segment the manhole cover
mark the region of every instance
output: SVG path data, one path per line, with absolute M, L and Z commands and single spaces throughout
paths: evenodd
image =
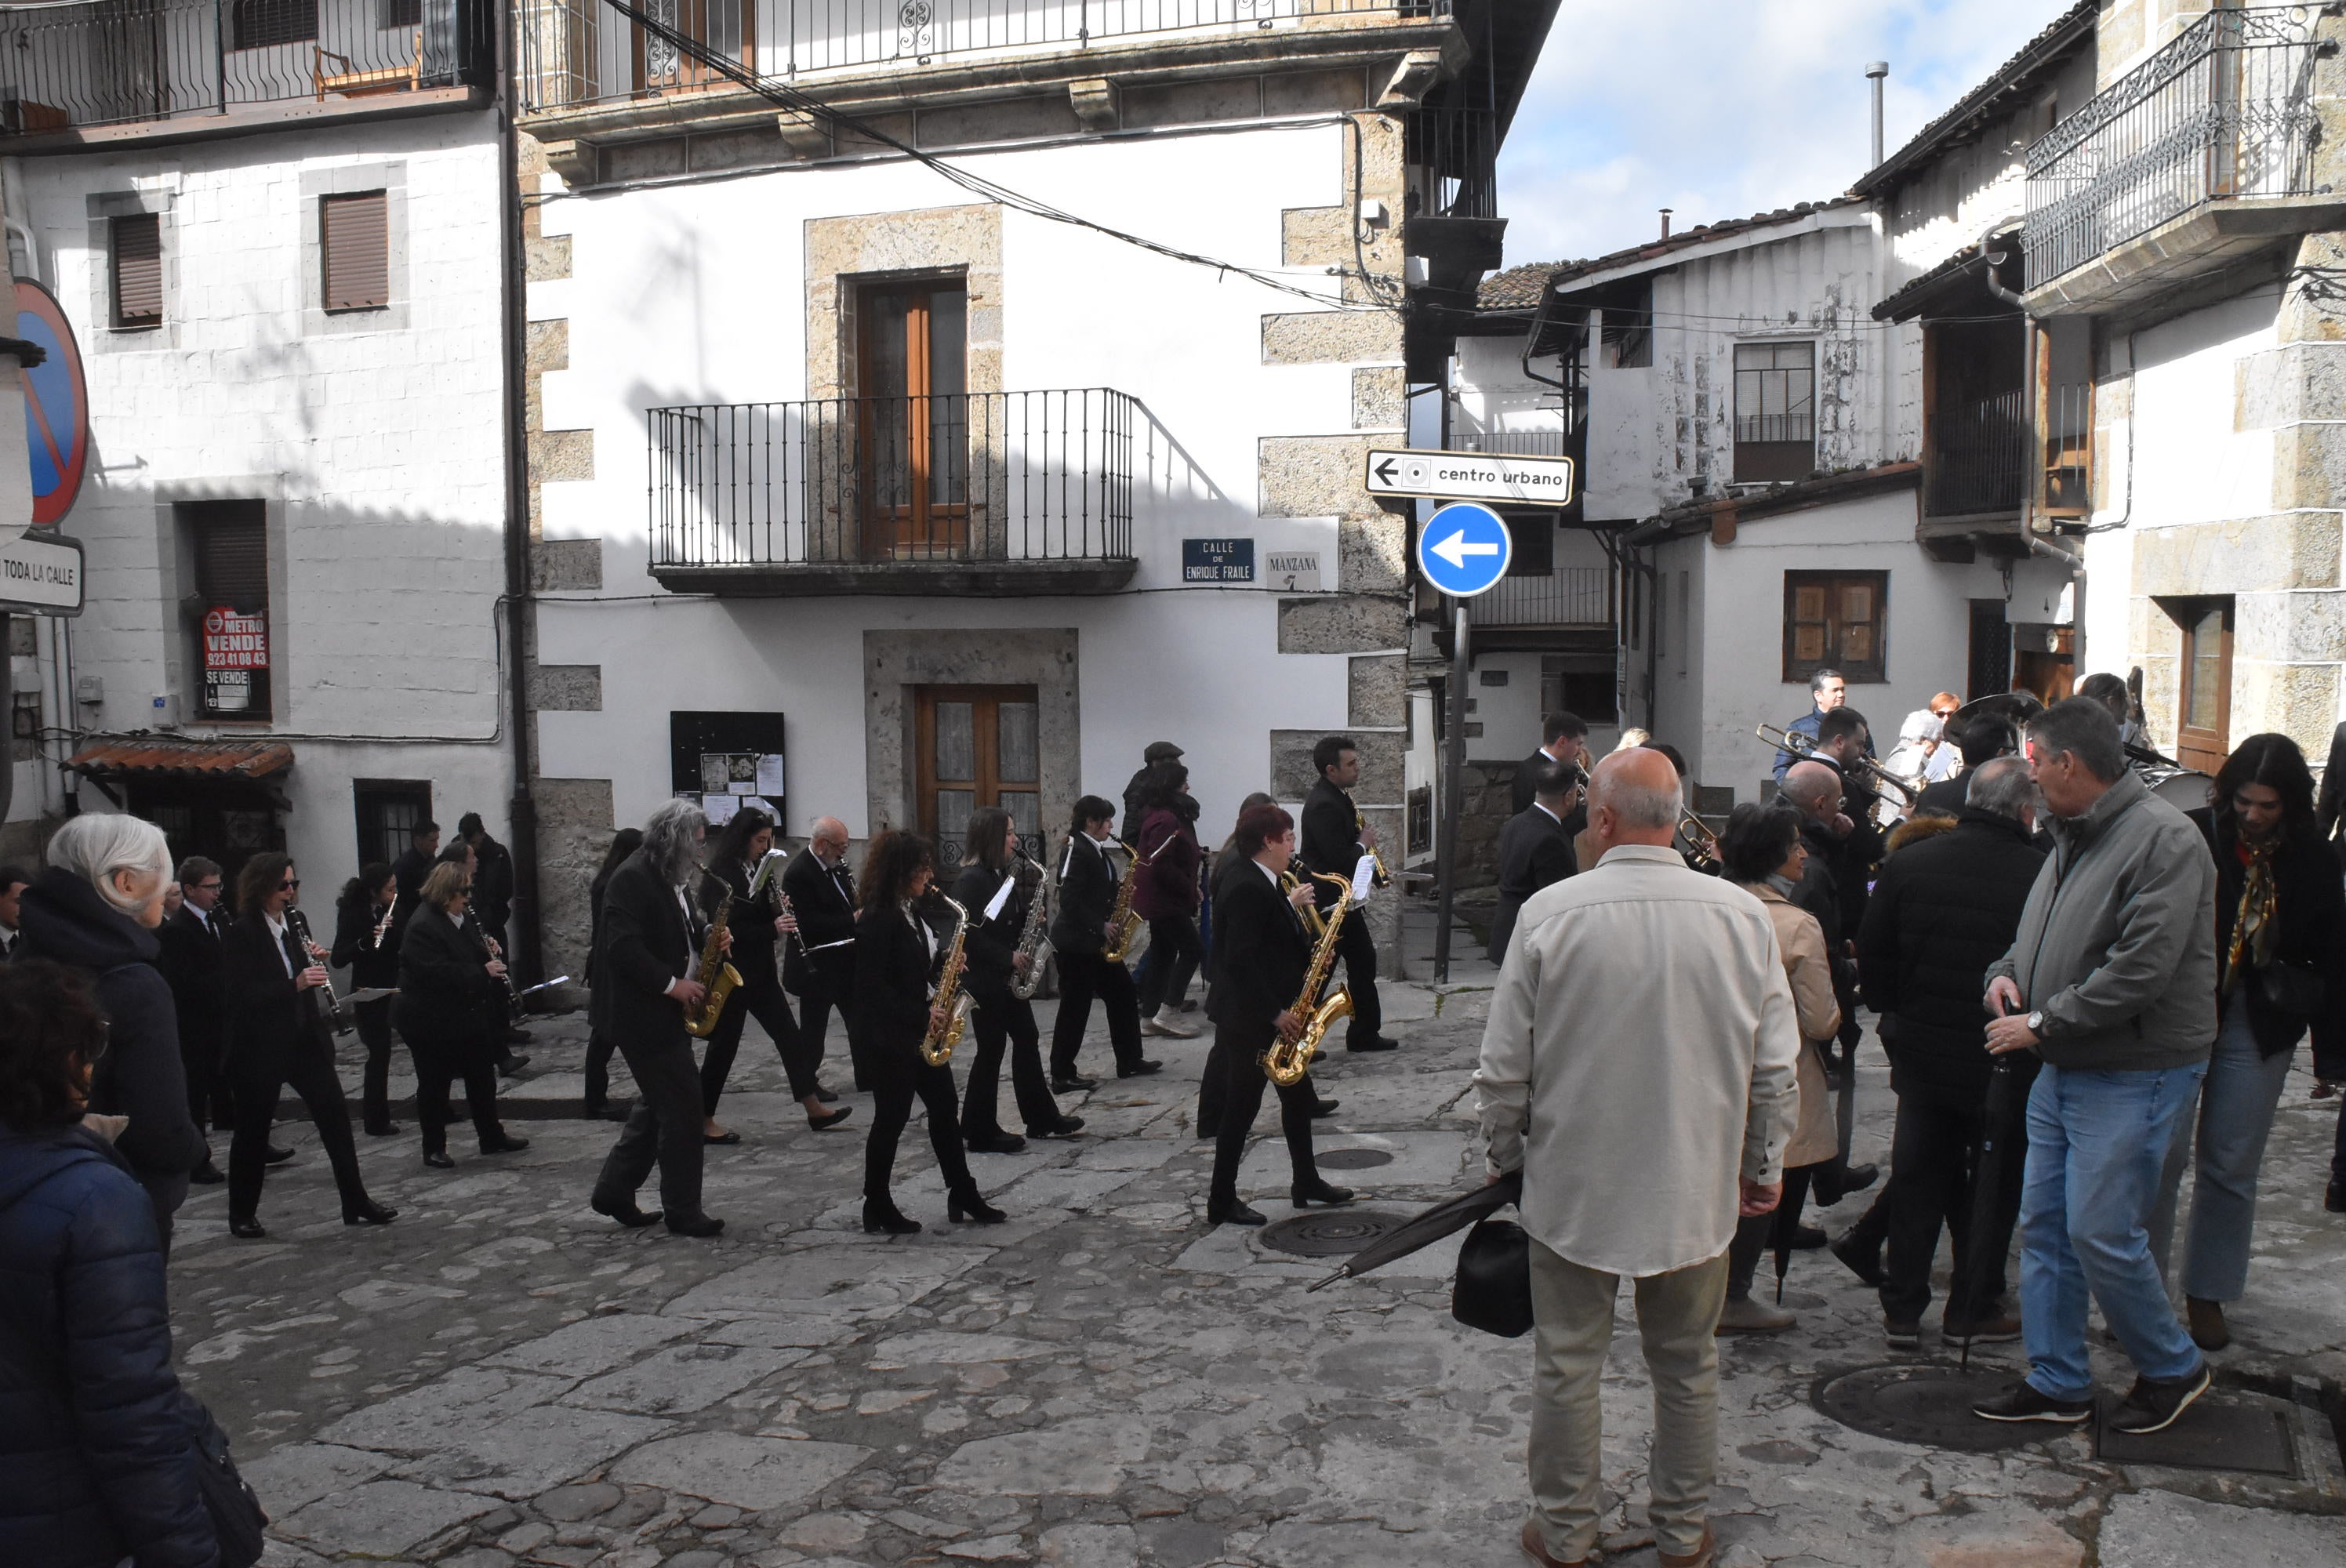
M 1986 1368 L 1966 1373 L 1951 1365 L 1899 1362 L 1821 1377 L 1812 1391 L 1811 1402 L 1820 1412 L 1855 1430 L 1889 1440 L 1963 1451 L 1985 1452 L 2014 1448 L 2056 1435 L 2062 1430 L 2044 1423 L 2003 1423 L 1985 1420 L 1972 1414 L 1971 1403 L 2010 1386 L 2012 1372 Z
M 1388 1152 L 1372 1148 L 1355 1147 L 1333 1149 L 1319 1153 L 1316 1157 L 1316 1164 L 1322 1168 L 1336 1169 L 1364 1169 L 1392 1164 L 1394 1156 Z
M 2106 1421 L 2097 1423 L 2096 1454 L 2109 1462 L 2254 1472 L 2294 1477 L 2297 1473 L 2286 1406 L 2239 1397 L 2218 1398 L 2210 1394 L 2196 1401 L 2170 1429 L 2151 1434 L 2127 1434 L 2110 1430 Z
M 1402 1224 L 1404 1217 L 1377 1211 L 1343 1209 L 1324 1212 L 1306 1211 L 1267 1227 L 1260 1235 L 1265 1246 L 1298 1256 L 1320 1257 L 1350 1256 Z

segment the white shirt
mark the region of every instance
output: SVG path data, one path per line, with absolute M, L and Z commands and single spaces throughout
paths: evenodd
M 1525 902 L 1492 1002 L 1475 1080 L 1492 1171 L 1524 1170 L 1523 1222 L 1532 1237 L 1571 1261 L 1601 1271 L 1643 1278 L 1699 1264 L 1725 1251 L 1738 1223 L 1738 1179 L 1776 1182 L 1797 1111 L 1795 1064 L 1801 1046 L 1793 1001 L 1770 916 L 1748 891 L 1689 871 L 1673 849 L 1621 844 L 1591 870 L 1537 891 Z
M 280 917 L 269 915 L 264 911 L 263 919 L 281 962 L 285 964 L 288 976 L 292 977 L 297 974 L 284 943 L 289 922 Z
M 1562 820 L 1556 812 L 1547 808 L 1539 800 L 1535 798 L 1533 802 L 1534 807 L 1548 816 L 1561 827 Z

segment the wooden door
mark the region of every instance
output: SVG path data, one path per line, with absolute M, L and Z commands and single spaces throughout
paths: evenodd
M 2167 606 L 2181 630 L 2178 708 L 2178 759 L 2186 767 L 2214 775 L 2229 754 L 2229 709 L 2233 646 L 2233 600 L 2228 596 L 2176 601 Z
M 964 858 L 963 838 L 970 814 L 980 807 L 999 806 L 1010 813 L 1028 853 L 1040 860 L 1043 842 L 1039 791 L 1039 709 L 1035 687 L 1022 686 L 933 686 L 915 688 L 916 738 L 916 810 L 920 830 L 939 844 L 940 876 Z
M 966 385 L 967 292 L 963 280 L 957 279 L 870 286 L 861 300 L 859 449 L 862 454 L 865 554 L 872 559 L 913 559 L 964 555 L 967 545 L 970 411 Z

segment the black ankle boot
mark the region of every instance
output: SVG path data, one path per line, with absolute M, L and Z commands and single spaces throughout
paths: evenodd
M 1351 1203 L 1355 1196 L 1353 1190 L 1336 1186 L 1315 1176 L 1310 1181 L 1295 1183 L 1290 1188 L 1290 1200 L 1295 1207 L 1303 1208 L 1314 1202 L 1334 1207 Z
M 978 1224 L 998 1224 L 1007 1219 L 1005 1212 L 989 1205 L 974 1184 L 964 1187 L 955 1188 L 949 1196 L 949 1220 L 957 1223 L 966 1221 Z
M 865 1198 L 862 1209 L 862 1227 L 865 1232 L 901 1235 L 918 1233 L 923 1228 L 919 1222 L 907 1217 L 898 1210 L 890 1197 L 883 1196 L 877 1198 Z

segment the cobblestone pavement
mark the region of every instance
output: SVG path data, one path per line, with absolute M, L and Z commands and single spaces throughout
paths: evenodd
M 808 1132 L 754 1029 L 723 1115 L 746 1141 L 709 1151 L 709 1207 L 729 1224 L 714 1243 L 622 1230 L 586 1210 L 588 1182 L 615 1127 L 575 1119 L 515 1120 L 535 1145 L 520 1156 L 470 1156 L 460 1127 L 454 1172 L 423 1168 L 413 1136 L 361 1142 L 372 1191 L 403 1212 L 388 1230 L 344 1228 L 310 1129 L 283 1129 L 301 1156 L 269 1176 L 262 1244 L 228 1237 L 220 1188 L 197 1189 L 173 1263 L 179 1359 L 195 1390 L 219 1411 L 276 1522 L 270 1563 L 670 1565 L 1017 1563 L 1369 1568 L 1517 1564 L 1530 1344 L 1471 1333 L 1447 1316 L 1448 1248 L 1311 1295 L 1325 1267 L 1202 1220 L 1209 1151 L 1190 1132 L 1202 1042 L 1153 1041 L 1164 1075 L 1103 1085 L 1078 1103 L 1088 1136 L 974 1162 L 1009 1224 L 953 1227 L 923 1140 L 906 1137 L 898 1197 L 930 1229 L 911 1238 L 865 1237 L 855 1222 L 865 1098 L 841 1132 Z M 1867 1437 L 1815 1411 L 1811 1386 L 1836 1369 L 1889 1361 L 1872 1297 L 1822 1252 L 1798 1256 L 1785 1299 L 1803 1319 L 1790 1335 L 1725 1345 L 1719 1527 L 1724 1564 L 1979 1567 L 2346 1561 L 2345 1502 L 2325 1420 L 2296 1417 L 2303 1481 L 2109 1464 L 2079 1432 L 1980 1454 Z M 1330 1060 L 1321 1088 L 1343 1101 L 1321 1144 L 1391 1156 L 1340 1176 L 1381 1209 L 1403 1213 L 1474 1179 L 1468 1086 L 1489 972 L 1476 962 L 1459 991 L 1387 987 L 1399 1054 Z M 2267 1388 L 2346 1372 L 2338 1281 L 2346 1222 L 2321 1215 L 2319 1159 L 2331 1120 L 2293 1078 L 2271 1157 L 2258 1261 L 2225 1371 Z M 1639 1540 L 1648 1397 L 1631 1339 L 1621 1339 L 1606 1379 L 1614 1563 L 1652 1563 Z M 543 1021 L 523 1101 L 576 1100 L 579 1021 Z M 1269 1115 L 1242 1182 L 1275 1219 L 1284 1217 L 1284 1157 Z M 1882 1156 L 1890 1105 L 1883 1064 L 1868 1044 L 1860 1157 Z M 2018 1347 L 1997 1347 L 1976 1363 L 2011 1376 Z

